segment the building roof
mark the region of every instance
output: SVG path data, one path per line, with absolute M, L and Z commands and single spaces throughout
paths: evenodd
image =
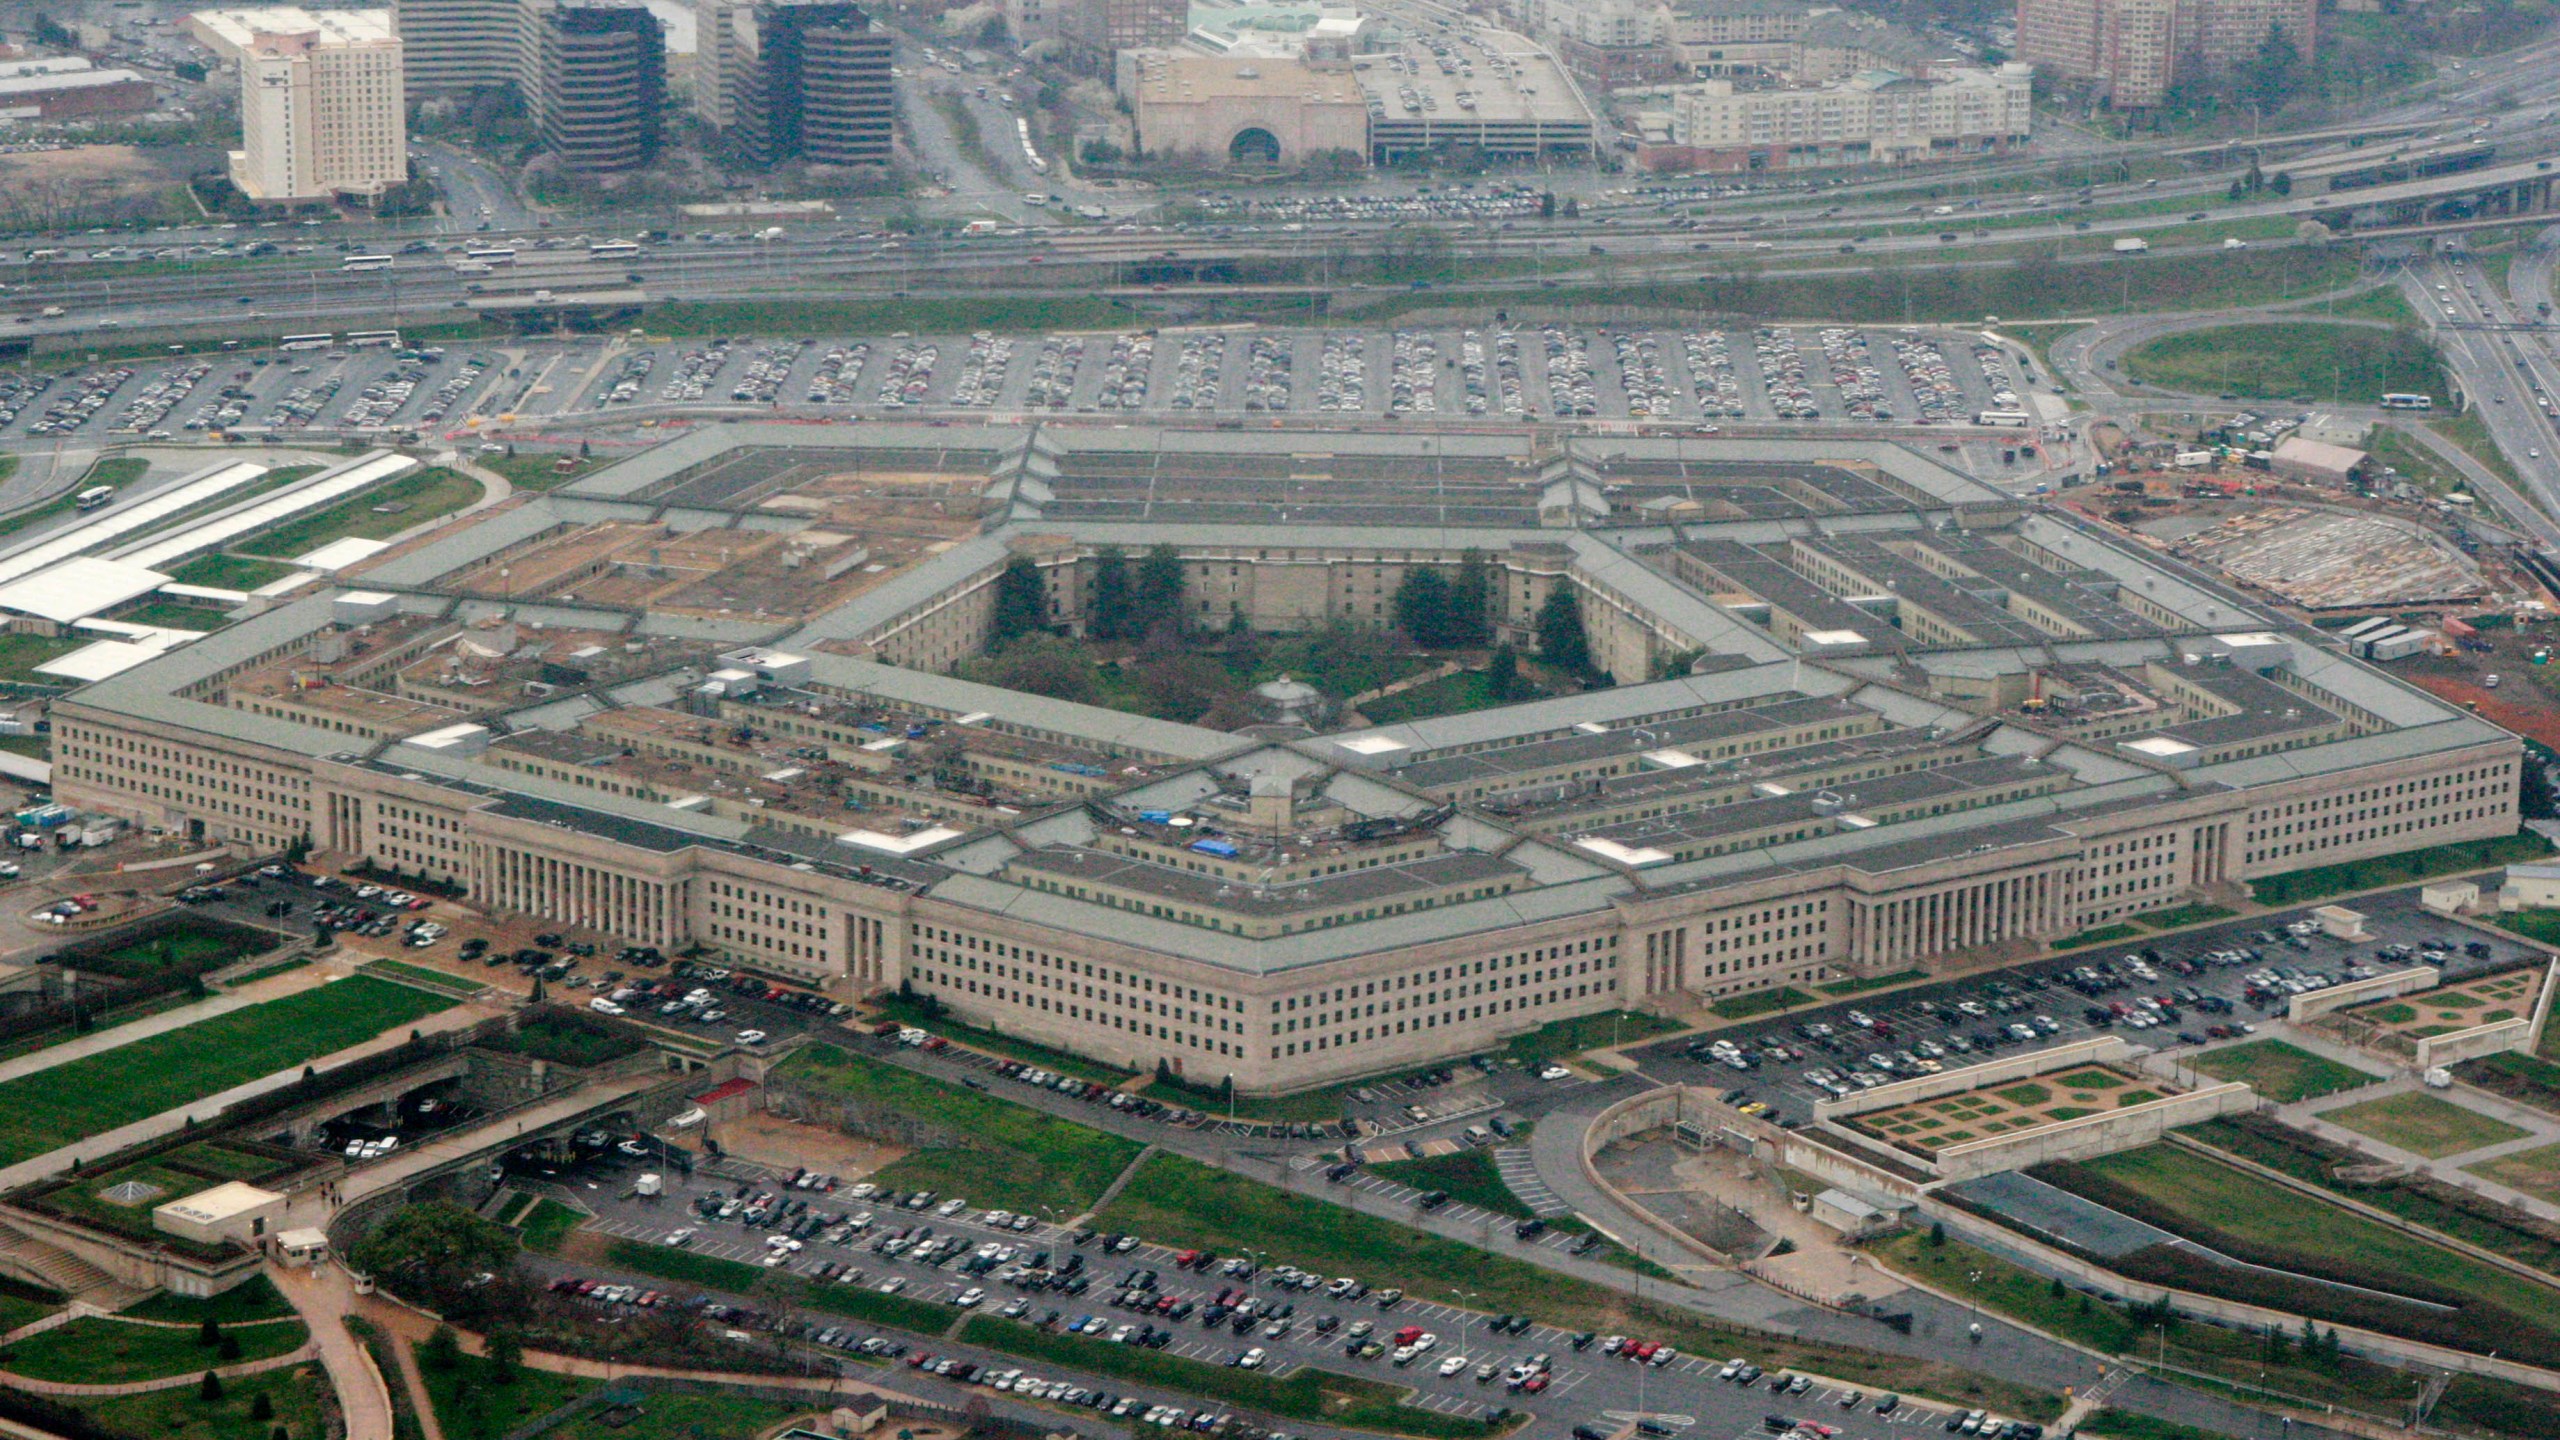
M 1134 54 L 1136 99 L 1142 105 L 1188 104 L 1243 99 L 1294 99 L 1313 104 L 1365 105 L 1360 89 L 1348 73 L 1316 70 L 1296 60 L 1262 56 L 1244 57 L 1194 55 L 1165 51 L 1141 51 Z
M 149 84 L 147 78 L 128 69 L 108 69 L 37 75 L 0 79 L 0 101 L 13 97 L 36 96 L 133 83 Z
M 283 1204 L 283 1194 L 238 1181 L 231 1181 L 204 1191 L 156 1206 L 153 1212 L 156 1225 L 165 1216 L 200 1225 L 211 1225 L 267 1206 Z

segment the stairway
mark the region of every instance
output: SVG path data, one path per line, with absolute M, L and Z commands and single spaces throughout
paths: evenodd
M 0 1225 L 0 1268 L 14 1269 L 72 1298 L 86 1299 L 111 1310 L 132 1302 L 146 1292 L 123 1284 L 99 1267 L 67 1251 L 5 1225 Z

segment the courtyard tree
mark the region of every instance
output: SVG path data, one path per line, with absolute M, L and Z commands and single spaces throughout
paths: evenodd
M 1453 642 L 1448 638 L 1453 628 L 1451 584 L 1438 568 L 1419 565 L 1406 571 L 1393 597 L 1394 617 L 1398 625 L 1414 643 L 1429 648 L 1444 648 Z
M 1536 615 L 1535 628 L 1540 656 L 1551 665 L 1578 675 L 1588 675 L 1592 667 L 1581 609 L 1576 595 L 1568 586 L 1559 585 L 1551 590 Z
M 1142 637 L 1161 628 L 1168 628 L 1178 633 L 1182 627 L 1183 569 L 1179 553 L 1171 543 L 1160 543 L 1150 548 L 1138 565 L 1134 599 L 1137 627 L 1130 634 L 1132 638 Z
M 1087 633 L 1096 640 L 1115 640 L 1139 633 L 1131 627 L 1131 581 L 1125 553 L 1116 545 L 1105 545 L 1098 548 L 1092 561 L 1091 607 L 1087 619 Z
M 1046 619 L 1046 588 L 1037 565 L 1030 557 L 1017 555 L 1010 559 L 995 581 L 990 634 L 990 648 L 999 649 L 1011 641 L 1044 627 Z

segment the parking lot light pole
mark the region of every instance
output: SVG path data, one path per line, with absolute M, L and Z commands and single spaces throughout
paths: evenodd
M 1458 1307 L 1461 1318 L 1461 1326 L 1459 1336 L 1458 1352 L 1463 1356 L 1467 1349 L 1466 1337 L 1471 1323 L 1472 1311 L 1463 1304 Z M 1463 1302 L 1469 1300 L 1481 1301 L 1482 1295 L 1453 1288 L 1451 1292 L 1454 1298 Z

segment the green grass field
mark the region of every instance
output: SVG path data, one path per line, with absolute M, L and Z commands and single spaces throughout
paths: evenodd
M 542 1198 L 519 1223 L 525 1248 L 544 1254 L 555 1254 L 573 1231 L 587 1218 L 584 1214 L 555 1200 Z
M 2477 1296 L 2537 1324 L 2560 1328 L 2560 1287 L 2535 1282 L 2424 1239 L 2314 1200 L 2193 1151 L 2163 1142 L 2085 1162 L 2085 1167 L 2136 1191 L 2168 1213 L 2249 1241 L 2351 1263 L 2374 1275 L 2413 1275 L 2460 1294 Z
M 1814 997 L 1791 986 L 1782 986 L 1773 989 L 1748 992 L 1719 999 L 1710 1003 L 1707 1008 L 1711 1013 L 1728 1020 L 1746 1019 L 1813 1002 Z
M 478 500 L 484 491 L 479 481 L 457 472 L 431 467 L 362 493 L 261 534 L 239 548 L 288 560 L 341 538 L 384 539 L 423 522 L 456 511 Z
M 487 456 L 478 461 L 481 467 L 503 475 L 516 489 L 545 491 L 567 485 L 602 467 L 607 461 L 593 458 L 581 459 L 572 452 L 526 451 L 517 454 Z M 573 463 L 564 471 L 556 467 L 563 459 Z
M 2154 931 L 2165 930 L 2230 918 L 2237 912 L 2222 906 L 2200 903 L 2191 903 L 2131 917 L 2134 922 Z
M 13 1280 L 0 1279 L 0 1333 L 5 1333 L 59 1310 L 66 1302 L 66 1298 L 57 1292 Z
M 1370 1172 L 1419 1189 L 1446 1191 L 1453 1200 L 1516 1218 L 1529 1218 L 1533 1213 L 1502 1181 L 1489 1151 L 1474 1149 L 1420 1159 L 1379 1163 L 1368 1167 Z
M 72 683 L 60 677 L 37 673 L 35 667 L 60 657 L 93 642 L 92 637 L 53 637 L 19 633 L 0 634 L 0 680 L 24 684 L 66 686 Z
M 2170 335 L 2133 349 L 2123 357 L 2124 372 L 2141 383 L 2205 395 L 2225 394 L 2329 403 L 2371 403 L 2386 390 L 2428 393 L 2441 406 L 2452 398 L 2441 360 L 2418 332 L 2304 322 L 2227 326 Z
M 2215 1049 L 2198 1054 L 2189 1062 L 2198 1070 L 2217 1079 L 2248 1084 L 2262 1096 L 2283 1104 L 2375 1083 L 2380 1077 L 2309 1052 L 2284 1041 L 2267 1039 Z
M 2508 1186 L 2550 1204 L 2560 1204 L 2560 1145 L 2549 1145 L 2505 1155 L 2464 1167 L 2468 1172 Z
M 1374 724 L 1383 725 L 1492 708 L 1539 696 L 1533 689 L 1514 696 L 1496 696 L 1483 672 L 1460 671 L 1362 705 L 1359 712 Z
M 1022 1061 L 1034 1066 L 1116 1087 L 1134 1074 L 1034 1043 L 962 1023 L 924 1004 L 892 993 L 878 1003 L 881 1016 L 928 1030 L 955 1043 L 989 1054 Z
M 117 1383 L 197 1372 L 229 1361 L 218 1360 L 214 1351 L 198 1345 L 198 1330 L 134 1324 L 102 1317 L 77 1319 L 17 1342 L 0 1353 L 0 1371 L 30 1379 L 75 1383 Z M 242 1361 L 266 1358 L 296 1350 L 310 1337 L 299 1319 L 224 1327 L 223 1334 L 239 1340 Z
M 967 1198 L 979 1205 L 1071 1215 L 1096 1198 L 1144 1148 L 1138 1143 L 996 1098 L 962 1089 L 828 1046 L 812 1045 L 797 1052 L 777 1070 L 778 1079 L 916 1116 L 975 1142 L 974 1146 L 921 1150 L 895 1162 L 872 1178 L 900 1188 L 927 1188 Z
M 197 557 L 172 572 L 172 579 L 180 583 L 216 588 L 250 591 L 294 573 L 294 567 L 278 561 L 262 560 L 215 553 Z
M 585 1411 L 543 1434 L 542 1440 L 704 1440 L 708 1437 L 755 1437 L 797 1416 L 823 1416 L 823 1397 L 813 1396 L 807 1401 L 778 1401 L 733 1394 L 702 1394 L 653 1391 L 640 1403 L 638 1417 L 625 1419 L 618 1413 L 597 1409 Z M 464 1440 L 447 1429 L 448 1440 Z
M 421 1361 L 420 1368 L 439 1427 L 448 1440 L 499 1440 L 519 1427 L 585 1393 L 598 1382 L 519 1367 L 512 1384 L 491 1384 L 487 1362 L 465 1354 L 453 1370 L 438 1370 Z
M 263 1274 L 208 1300 L 182 1296 L 164 1291 L 120 1313 L 129 1317 L 193 1325 L 209 1317 L 221 1324 L 288 1317 L 297 1312 Z
M 1877 976 L 1856 978 L 1820 984 L 1815 987 L 1826 996 L 1840 998 L 1868 992 L 1928 978 L 1926 972 L 1914 969 Z
M 2544 858 L 2552 852 L 2552 844 L 2537 833 L 2525 830 L 2516 835 L 2481 841 L 2427 848 L 2343 864 L 2292 871 L 2248 881 L 2253 899 L 2269 907 L 2283 907 L 2358 891 Z
M 16 1163 L 356 1044 L 451 1007 L 454 1000 L 360 976 L 219 1016 L 0 1084 L 0 1164 Z
M 1637 1011 L 1619 1010 L 1558 1020 L 1511 1039 L 1504 1047 L 1507 1054 L 1525 1064 L 1567 1058 L 1591 1049 L 1638 1043 L 1653 1036 L 1682 1028 L 1679 1023 L 1666 1017 Z
M 427 967 L 389 959 L 374 960 L 362 967 L 362 973 L 379 978 L 464 997 L 476 994 L 487 986 L 466 976 L 459 976 Z
M 115 611 L 109 618 L 125 623 L 169 629 L 209 632 L 222 627 L 226 622 L 224 611 L 178 600 L 150 600 Z
M 2529 1132 L 2486 1115 L 2422 1092 L 2408 1092 L 2386 1098 L 2353 1104 L 2320 1112 L 2319 1118 L 2427 1158 L 2434 1159 L 2526 1136 Z
M 192 1385 L 125 1396 L 81 1398 L 78 1406 L 89 1419 L 108 1431 L 160 1440 L 268 1440 L 279 1431 L 289 1440 L 320 1440 L 328 1431 L 323 1401 L 324 1377 L 317 1362 L 226 1381 L 223 1398 L 207 1404 Z M 263 1393 L 271 1403 L 274 1418 L 262 1420 L 255 1417 L 256 1398 Z
M 2143 932 L 2131 924 L 2117 923 L 2084 931 L 2052 941 L 2051 948 L 2057 951 L 2065 951 L 2112 943 L 2137 937 Z

